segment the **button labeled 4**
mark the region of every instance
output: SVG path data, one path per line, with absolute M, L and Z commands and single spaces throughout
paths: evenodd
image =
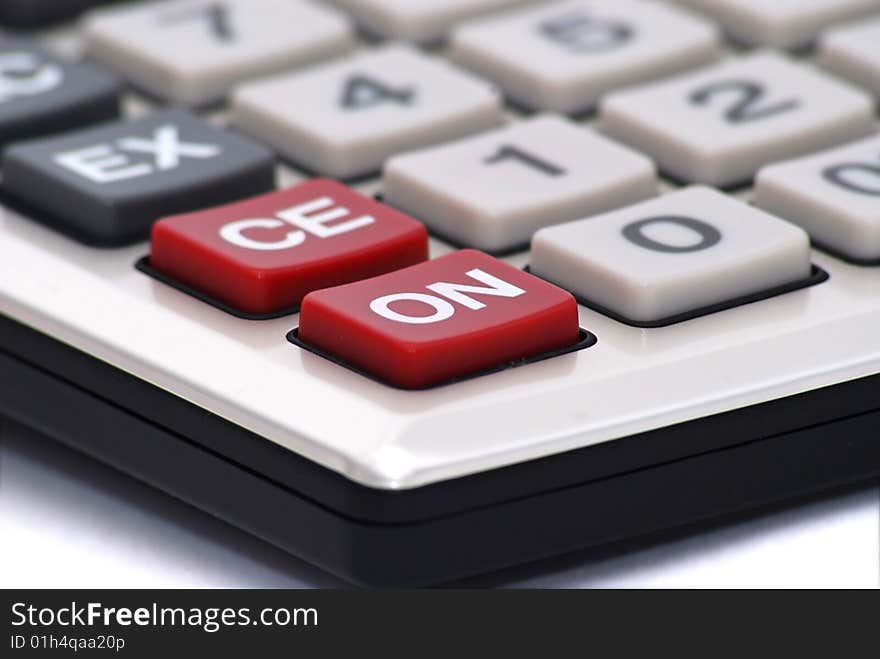
M 496 91 L 480 79 L 454 68 L 444 61 L 405 46 L 393 45 L 375 49 L 308 69 L 244 85 L 235 92 L 232 107 L 232 120 L 237 127 L 276 149 L 279 153 L 315 172 L 336 178 L 347 179 L 377 172 L 388 158 L 400 152 L 458 138 L 497 126 L 502 120 L 500 98 Z
M 393 385 L 405 388 L 424 388 L 519 360 L 575 345 L 580 339 L 577 303 L 569 293 L 483 253 L 465 249 L 422 264 L 368 280 L 311 293 L 303 300 L 299 331 L 301 341 Z
M 428 242 L 426 229 L 413 219 L 331 180 L 317 179 L 288 189 L 221 207 L 163 219 L 153 227 L 151 266 L 163 274 L 245 314 L 260 315 L 277 313 L 294 307 L 311 291 L 363 279 L 415 264 L 427 259 Z

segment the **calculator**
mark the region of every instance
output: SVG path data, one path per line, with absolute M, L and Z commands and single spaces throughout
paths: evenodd
M 347 580 L 373 586 L 423 586 L 731 515 L 880 477 L 880 51 L 880 0 L 616 0 L 334 0 L 153 0 L 142 2 L 2 0 L 0 54 L 0 412 Z

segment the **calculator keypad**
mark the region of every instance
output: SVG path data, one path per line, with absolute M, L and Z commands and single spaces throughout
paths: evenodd
M 120 121 L 73 133 L 16 144 L 3 153 L 3 186 L 10 195 L 36 209 L 34 217 L 43 218 L 84 241 L 99 244 L 125 244 L 146 238 L 153 222 L 165 215 L 203 208 L 271 190 L 274 185 L 274 158 L 269 151 L 245 138 L 210 126 L 199 119 L 181 110 L 167 110 L 133 121 Z
M 33 41 L 20 39 L 5 39 L 0 42 L 0 147 L 14 141 L 72 129 L 115 118 L 119 112 L 120 84 L 115 78 L 92 67 L 61 59 L 51 54 Z
M 377 172 L 387 158 L 402 151 L 460 137 L 496 126 L 502 119 L 499 97 L 489 85 L 441 60 L 405 46 L 390 46 L 297 73 L 243 86 L 234 98 L 233 120 L 240 129 L 273 146 L 284 156 L 320 174 L 340 178 L 350 178 Z
M 632 322 L 657 321 L 805 279 L 811 274 L 809 238 L 802 229 L 709 188 L 694 186 L 618 211 L 541 230 L 536 234 L 532 246 L 532 272 L 573 292 L 577 297 L 600 305 Z
M 667 174 L 682 181 L 720 186 L 731 186 L 749 183 L 759 168 L 774 161 L 797 156 L 869 135 L 875 131 L 874 104 L 869 95 L 806 65 L 794 62 L 779 54 L 764 52 L 745 56 L 698 72 L 616 93 L 606 98 L 601 107 L 601 127 L 610 135 L 653 157 Z
M 756 205 L 803 227 L 817 243 L 853 260 L 880 261 L 880 137 L 871 138 L 796 160 L 771 165 L 760 172 L 756 182 Z
M 152 3 L 108 8 L 92 15 L 85 20 L 83 28 L 87 53 L 119 71 L 136 84 L 156 96 L 179 104 L 197 105 L 221 100 L 232 85 L 246 79 L 296 67 L 345 52 L 353 45 L 353 28 L 343 16 L 310 0 L 291 2 L 287 0 L 175 0 L 171 2 Z
M 269 314 L 292 309 L 311 291 L 359 280 L 419 263 L 428 257 L 427 233 L 421 223 L 333 181 L 315 179 L 291 188 L 233 204 L 163 219 L 153 226 L 150 265 L 160 272 L 243 313 Z
M 298 331 L 299 339 L 358 369 L 395 386 L 412 389 L 428 387 L 518 360 L 578 344 L 580 337 L 577 303 L 569 293 L 479 251 L 463 250 L 397 272 L 343 286 L 310 293 L 303 301 Z
M 812 56 L 748 50 L 731 58 L 720 28 L 737 34 L 741 17 L 756 41 L 787 47 L 804 45 L 833 23 L 875 8 L 880 20 L 880 0 L 760 3 L 737 0 L 640 1 L 402 0 L 172 0 L 119 4 L 90 13 L 79 26 L 85 55 L 120 72 L 138 91 L 126 96 L 127 113 L 140 118 L 83 128 L 115 114 L 119 84 L 98 69 L 65 60 L 17 37 L 0 43 L 0 145 L 15 142 L 3 155 L 3 193 L 29 215 L 89 244 L 119 247 L 152 237 L 151 254 L 137 266 L 163 282 L 246 319 L 277 317 L 302 309 L 299 340 L 324 356 L 398 387 L 421 388 L 462 378 L 577 344 L 577 298 L 590 308 L 579 313 L 615 328 L 614 319 L 649 328 L 811 280 L 809 234 L 825 249 L 866 266 L 880 262 L 880 221 L 875 208 L 880 168 L 874 100 L 856 85 L 874 88 L 876 22 L 834 28 L 822 38 L 818 60 L 841 78 L 811 65 Z M 668 192 L 670 181 L 730 187 L 750 183 L 760 170 L 755 207 L 705 187 Z M 274 192 L 276 171 L 288 185 L 314 173 L 344 180 L 382 175 L 359 186 L 370 198 L 331 179 L 316 179 Z M 367 43 L 354 33 L 353 25 L 422 45 Z M 153 102 L 200 106 L 229 99 L 228 106 L 201 107 L 207 122 L 182 110 L 153 110 Z M 508 255 L 515 268 L 474 249 Z M 595 110 L 599 117 L 590 126 L 576 115 Z M 559 113 L 530 115 L 524 107 Z M 290 165 L 276 170 L 276 153 Z
M 711 62 L 720 55 L 720 34 L 712 25 L 675 7 L 635 0 L 621 0 L 611 3 L 592 0 L 572 0 L 567 2 L 547 4 L 459 28 L 452 35 L 451 55 L 455 60 L 499 85 L 512 100 L 527 107 L 569 113 L 579 113 L 592 109 L 603 95 L 615 89 L 679 72 Z
M 680 1 L 702 11 L 719 21 L 733 37 L 747 44 L 789 48 L 799 48 L 809 45 L 823 29 L 835 23 L 855 18 L 880 10 L 880 0 L 682 0 Z
M 387 202 L 419 218 L 438 234 L 466 246 L 497 252 L 527 245 L 533 233 L 543 226 L 576 219 L 646 199 L 657 193 L 658 183 L 654 164 L 642 155 L 558 116 L 545 115 L 512 124 L 500 130 L 392 158 L 384 168 L 383 193 Z

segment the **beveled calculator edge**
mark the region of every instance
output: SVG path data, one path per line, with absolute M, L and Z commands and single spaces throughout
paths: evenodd
M 880 403 L 874 394 L 880 380 L 880 373 L 791 396 L 651 430 L 614 440 L 409 489 L 387 489 L 364 485 L 263 438 L 180 397 L 75 348 L 0 314 L 0 338 L 4 339 L 0 353 L 27 368 L 74 387 L 95 400 L 178 436 L 181 442 L 194 445 L 343 515 L 367 523 L 409 523 L 429 520 L 588 483 L 737 447 L 880 410 Z M 24 395 L 40 405 L 40 396 Z M 696 444 L 708 438 L 711 444 Z

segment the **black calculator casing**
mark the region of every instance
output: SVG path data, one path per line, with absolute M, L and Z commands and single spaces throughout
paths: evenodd
M 99 460 L 349 581 L 372 586 L 404 586 L 437 584 L 525 562 L 716 519 L 880 476 L 880 374 L 524 463 L 408 490 L 382 490 L 362 486 L 159 388 L 6 317 L 0 315 L 0 414 Z

